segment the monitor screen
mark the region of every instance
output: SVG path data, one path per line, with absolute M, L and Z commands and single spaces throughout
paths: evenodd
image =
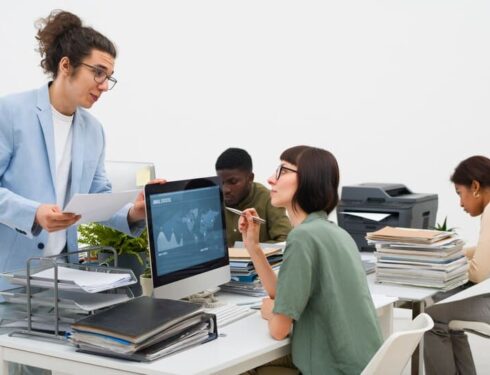
M 155 296 L 167 298 L 181 298 L 206 289 L 213 288 L 230 280 L 228 253 L 226 242 L 226 234 L 222 188 L 218 177 L 202 178 L 170 182 L 163 184 L 154 184 L 145 186 L 145 193 L 152 274 Z

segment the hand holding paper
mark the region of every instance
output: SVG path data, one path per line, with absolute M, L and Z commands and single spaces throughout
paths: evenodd
M 79 224 L 109 220 L 115 213 L 125 205 L 132 202 L 138 194 L 140 190 L 131 190 L 122 192 L 110 193 L 84 194 L 75 194 L 65 208 L 63 212 L 66 213 L 72 213 L 78 215 L 82 215 Z
M 36 211 L 35 217 L 36 223 L 42 227 L 45 230 L 49 232 L 53 232 L 65 229 L 76 223 L 80 218 L 80 216 L 72 213 L 63 213 L 59 207 L 59 206 L 52 204 L 41 204 Z
M 145 219 L 146 211 L 144 192 L 142 189 L 137 196 L 134 202 L 134 206 L 129 210 L 128 218 L 129 222 L 136 222 Z M 150 181 L 149 180 L 148 184 L 155 184 L 157 183 L 162 184 L 166 183 L 166 179 L 154 179 Z

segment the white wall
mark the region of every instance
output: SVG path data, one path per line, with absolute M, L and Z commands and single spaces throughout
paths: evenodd
M 61 1 L 16 0 L 0 2 L 0 96 L 40 86 L 46 79 L 38 65 L 40 58 L 36 52 L 34 20 L 56 8 L 70 10 L 115 41 L 119 49 L 115 75 L 120 83 L 91 110 L 104 124 L 108 138 L 107 157 L 111 159 L 155 161 L 159 176 L 175 179 L 214 174 L 214 162 L 219 153 L 229 146 L 245 147 L 253 156 L 257 180 L 264 182 L 276 167 L 280 152 L 290 145 L 307 144 L 327 148 L 335 154 L 340 164 L 343 184 L 366 182 L 401 182 L 416 192 L 439 193 L 439 222 L 448 214 L 450 226 L 458 226 L 470 243 L 478 237 L 478 219 L 469 218 L 459 207 L 448 177 L 459 161 L 473 154 L 489 155 L 490 93 L 490 2 L 483 0 L 331 0 L 317 1 L 255 0 L 139 1 L 95 0 Z

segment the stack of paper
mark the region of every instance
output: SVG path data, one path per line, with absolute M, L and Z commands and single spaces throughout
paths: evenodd
M 230 265 L 232 281 L 219 287 L 224 291 L 258 297 L 268 295 L 263 288 L 256 272 L 252 261 L 248 252 L 245 248 L 229 248 Z M 266 247 L 263 251 L 269 263 L 274 269 L 278 269 L 282 261 L 282 249 L 279 247 Z
M 382 242 L 384 241 L 389 242 L 424 244 L 430 244 L 448 238 L 453 237 L 455 233 L 450 232 L 434 230 L 407 228 L 393 227 L 387 226 L 375 232 L 371 232 L 367 233 L 366 238 L 371 241 Z
M 68 282 L 74 284 L 85 291 L 91 293 L 96 293 L 102 291 L 113 289 L 119 287 L 128 285 L 132 283 L 132 278 L 130 273 L 115 273 L 97 272 L 81 270 L 67 267 L 58 266 L 58 282 Z M 32 277 L 40 280 L 41 281 L 49 281 L 52 285 L 54 278 L 54 267 L 53 267 L 31 275 Z
M 432 230 L 386 227 L 378 231 L 367 233 L 366 238 L 369 244 L 374 244 L 376 248 L 376 282 L 383 282 L 421 286 L 445 290 L 449 290 L 468 281 L 468 267 L 466 258 L 462 251 L 464 243 L 454 232 L 444 232 Z
M 89 313 L 130 300 L 132 297 L 125 293 L 89 293 L 82 291 L 58 290 L 58 304 L 59 308 L 82 313 Z M 46 306 L 53 307 L 54 289 L 49 289 L 37 291 L 37 288 L 31 288 L 31 305 L 36 306 Z M 4 291 L 0 291 L 0 296 L 3 296 L 6 302 L 26 305 L 27 297 L 26 287 L 20 287 Z
M 72 325 L 73 331 L 70 338 L 78 347 L 80 351 L 139 361 L 150 361 L 186 348 L 204 343 L 217 337 L 216 319 L 214 315 L 205 313 L 201 305 L 177 300 L 157 299 L 146 297 L 140 297 L 83 319 Z

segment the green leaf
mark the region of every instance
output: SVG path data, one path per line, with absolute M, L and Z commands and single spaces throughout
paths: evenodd
M 448 228 L 447 221 L 447 216 L 446 216 L 442 224 L 438 223 L 435 225 L 434 229 L 440 231 L 446 231 L 451 232 L 455 231 L 456 227 Z
M 144 264 L 145 254 L 148 258 L 148 252 L 147 229 L 144 230 L 139 237 L 133 237 L 109 227 L 96 223 L 85 224 L 78 227 L 79 237 L 79 242 L 91 246 L 108 246 L 112 247 L 116 250 L 118 255 L 127 254 L 136 257 L 140 264 Z M 109 256 L 105 262 L 108 263 L 112 262 L 114 256 Z

